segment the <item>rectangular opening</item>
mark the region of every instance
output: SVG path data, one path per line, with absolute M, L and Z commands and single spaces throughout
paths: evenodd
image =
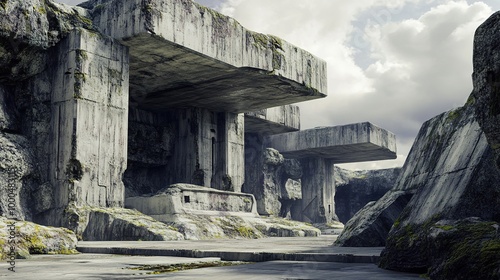
M 328 205 L 328 209 L 329 211 L 327 212 L 331 213 L 331 205 Z
M 190 203 L 190 196 L 184 196 L 184 203 Z

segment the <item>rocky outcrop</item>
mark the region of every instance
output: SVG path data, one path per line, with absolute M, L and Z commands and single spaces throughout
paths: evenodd
M 473 55 L 474 59 L 473 63 L 474 67 L 473 81 L 474 89 L 470 101 L 475 103 L 476 113 L 477 119 L 487 138 L 490 145 L 496 154 L 496 164 L 500 169 L 500 69 L 498 62 L 500 59 L 500 52 L 496 49 L 500 42 L 500 38 L 498 34 L 500 31 L 500 13 L 496 12 L 476 30 L 474 42 L 474 51 Z
M 73 254 L 77 253 L 76 249 L 77 239 L 73 232 L 65 228 L 57 228 L 38 225 L 30 222 L 9 220 L 0 216 L 0 260 L 9 259 L 12 255 L 18 258 L 27 258 L 32 254 Z
M 462 108 L 439 116 L 424 124 L 423 130 L 429 131 L 429 139 L 417 139 L 416 145 L 421 142 L 427 150 L 433 151 L 433 156 L 427 159 L 431 173 L 423 177 L 424 181 L 395 223 L 389 234 L 386 247 L 381 256 L 381 266 L 390 269 L 410 271 L 430 271 L 432 279 L 498 279 L 500 275 L 500 237 L 498 233 L 498 223 L 500 219 L 500 170 L 498 166 L 498 136 L 500 132 L 498 119 L 499 107 L 498 100 L 496 63 L 500 58 L 497 46 L 499 38 L 496 31 L 500 29 L 500 16 L 499 12 L 488 19 L 476 32 L 474 52 L 474 90 L 466 105 Z M 435 228 L 450 232 L 443 233 Z
M 183 214 L 178 217 L 175 222 L 169 223 L 172 227 L 178 228 L 180 232 L 184 234 L 185 238 L 189 240 L 198 240 L 220 238 L 249 238 L 253 239 L 267 237 L 313 237 L 321 235 L 320 230 L 308 224 L 296 221 L 289 220 L 277 217 L 258 217 L 236 216 L 207 216 L 201 215 Z
M 119 208 L 97 208 L 92 209 L 86 209 L 83 211 L 88 219 L 88 223 L 82 234 L 82 239 L 88 241 L 137 241 L 139 240 L 146 241 L 183 240 L 184 236 L 177 229 L 157 221 L 150 217 L 134 210 Z
M 432 216 L 439 215 L 448 219 L 458 219 L 473 216 L 481 217 L 485 219 L 494 219 L 498 214 L 496 210 L 487 210 L 497 208 L 499 190 L 495 186 L 499 179 L 498 171 L 494 167 L 492 159 L 493 154 L 474 116 L 474 108 L 468 104 L 465 107 L 450 111 L 434 118 L 424 123 L 417 137 L 394 188 L 381 199 L 360 214 L 355 216 L 346 226 L 346 231 L 339 237 L 338 244 L 348 246 L 347 236 L 355 236 L 366 230 L 370 231 L 376 229 L 381 235 L 379 241 L 383 240 L 404 205 L 400 203 L 406 201 L 415 191 L 419 195 L 412 198 L 405 213 L 400 219 L 405 219 L 415 224 L 421 224 L 427 222 Z M 370 243 L 356 246 L 374 246 Z
M 388 191 L 382 198 L 377 201 L 369 202 L 348 221 L 335 243 L 336 246 L 353 247 L 381 247 L 385 246 L 388 233 L 393 224 L 412 196 L 411 192 L 399 191 Z
M 335 167 L 335 184 L 336 188 L 335 195 L 335 212 L 342 223 L 347 223 L 355 214 L 368 203 L 379 199 L 392 189 L 400 173 L 401 168 L 397 168 L 376 170 L 352 171 Z

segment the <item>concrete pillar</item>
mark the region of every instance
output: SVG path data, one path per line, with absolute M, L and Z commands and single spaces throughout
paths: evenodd
M 49 178 L 55 190 L 55 207 L 62 210 L 69 205 L 82 206 L 98 206 L 103 207 L 124 206 L 124 188 L 121 177 L 126 169 L 128 112 L 128 90 L 129 86 L 128 71 L 128 50 L 116 41 L 82 29 L 75 29 L 54 49 L 53 76 L 53 89 L 51 101 L 52 115 L 51 134 L 52 134 Z
M 295 213 L 299 215 L 298 217 L 293 217 L 306 222 L 315 223 L 330 223 L 333 221 L 338 219 L 335 213 L 334 197 L 335 193 L 334 170 L 334 163 L 331 159 L 317 158 L 306 158 L 301 161 L 303 167 L 302 186 L 302 196 L 301 207 Z
M 216 153 L 219 157 L 217 161 L 215 161 L 214 176 L 211 183 L 212 188 L 229 191 L 241 192 L 245 177 L 244 142 L 244 114 L 226 113 L 218 113 L 217 124 L 218 124 L 217 153 Z

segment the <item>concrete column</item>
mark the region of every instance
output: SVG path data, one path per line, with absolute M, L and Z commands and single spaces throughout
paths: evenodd
M 226 113 L 218 113 L 217 124 L 218 124 L 217 153 L 219 158 L 216 162 L 214 176 L 212 180 L 212 188 L 229 191 L 241 192 L 242 186 L 244 182 L 245 175 L 244 144 L 244 114 Z
M 302 194 L 301 209 L 295 212 L 298 217 L 293 217 L 306 222 L 315 223 L 329 223 L 338 219 L 335 213 L 334 197 L 335 193 L 334 170 L 334 164 L 332 160 L 321 158 L 307 158 L 302 160 L 302 164 L 304 172 L 302 179 Z
M 62 210 L 71 204 L 77 206 L 98 206 L 102 207 L 123 206 L 124 200 L 124 188 L 121 177 L 126 169 L 128 114 L 128 90 L 129 86 L 128 71 L 128 50 L 116 41 L 82 29 L 75 29 L 54 49 L 53 76 L 53 89 L 51 101 L 52 115 L 51 133 L 53 138 L 51 142 L 50 179 L 55 189 L 55 207 Z

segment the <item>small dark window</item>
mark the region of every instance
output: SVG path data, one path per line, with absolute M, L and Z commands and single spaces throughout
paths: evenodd
M 190 196 L 184 196 L 184 202 L 186 203 L 190 203 Z
M 331 205 L 328 205 L 329 213 L 331 213 Z

